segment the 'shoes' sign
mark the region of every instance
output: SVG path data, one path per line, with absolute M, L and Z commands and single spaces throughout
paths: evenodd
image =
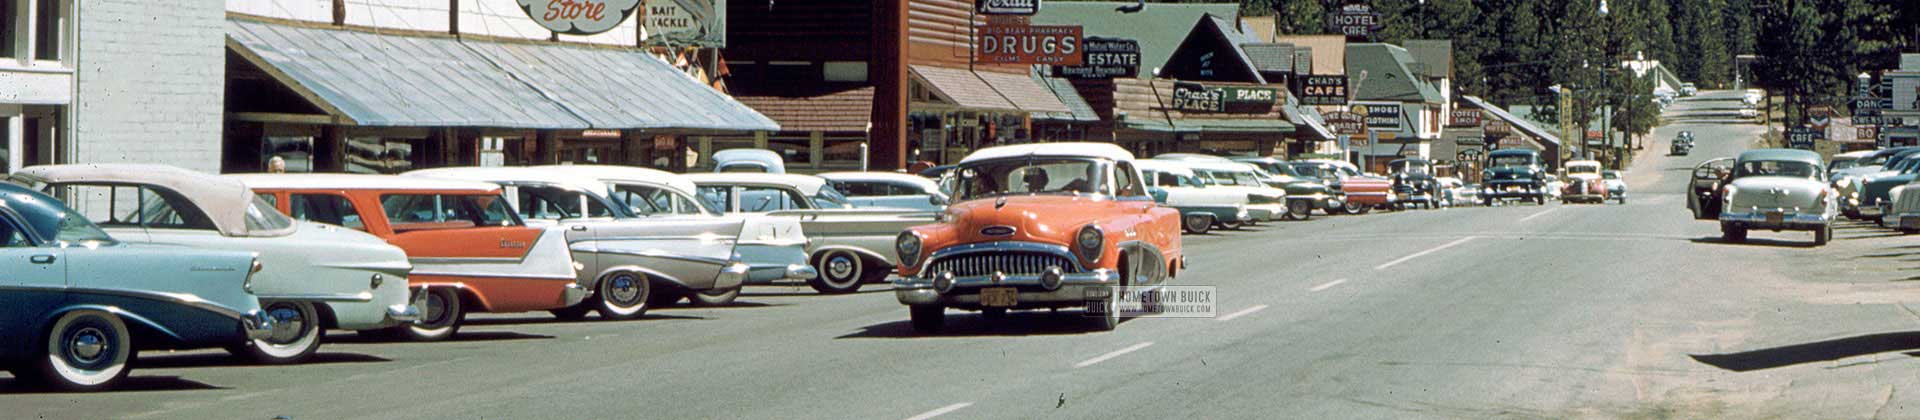
M 1366 126 L 1377 131 L 1400 131 L 1402 126 L 1402 110 L 1399 104 L 1366 104 L 1355 106 L 1355 112 L 1364 115 Z
M 1347 89 L 1348 79 L 1342 75 L 1306 75 L 1308 76 L 1295 78 L 1296 92 L 1301 104 L 1308 105 L 1346 105 L 1348 96 Z
M 1347 4 L 1340 9 L 1328 14 L 1327 21 L 1328 27 L 1331 32 L 1351 37 L 1364 38 L 1371 37 L 1373 33 L 1383 27 L 1382 14 L 1375 12 L 1369 4 Z
M 538 24 L 552 32 L 579 35 L 585 35 L 606 32 L 615 28 L 639 7 L 641 0 L 517 0 L 522 9 Z
M 1053 66 L 1054 76 L 1084 79 L 1128 78 L 1137 77 L 1141 56 L 1138 42 L 1130 39 L 1120 39 L 1092 37 L 1084 39 L 1082 65 L 1076 66 Z
M 978 51 L 976 62 L 994 64 L 1033 64 L 1075 66 L 1082 65 L 1081 27 L 1077 26 L 987 26 L 981 28 L 981 35 L 977 41 Z
M 1029 16 L 1037 14 L 1041 6 L 1041 0 L 977 0 L 978 13 L 989 15 L 1016 15 Z

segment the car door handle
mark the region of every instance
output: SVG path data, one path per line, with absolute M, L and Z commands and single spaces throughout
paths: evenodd
M 575 225 L 570 227 L 571 230 L 576 231 L 586 231 L 587 227 L 584 225 Z
M 35 255 L 30 257 L 30 262 L 36 264 L 49 264 L 53 263 L 57 258 L 53 255 Z

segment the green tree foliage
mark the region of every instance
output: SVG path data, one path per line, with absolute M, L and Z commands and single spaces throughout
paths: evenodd
M 1277 0 L 1272 12 L 1276 19 L 1276 28 L 1279 33 L 1286 34 L 1320 34 L 1326 32 L 1326 25 L 1325 16 L 1329 10 L 1323 5 L 1321 0 Z

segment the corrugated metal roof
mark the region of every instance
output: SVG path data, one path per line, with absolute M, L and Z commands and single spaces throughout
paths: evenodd
M 285 76 L 290 88 L 310 93 L 322 108 L 328 108 L 362 126 L 474 127 L 584 129 L 591 126 L 508 73 L 485 62 L 454 38 L 404 37 L 356 31 L 312 28 L 228 19 L 228 38 L 248 55 L 263 61 L 260 65 Z
M 655 57 L 638 51 L 545 44 L 519 44 L 466 41 L 466 45 L 568 109 L 597 129 L 661 129 L 767 131 L 779 130 L 778 124 L 726 95 L 719 92 Z
M 539 129 L 674 129 L 729 131 L 777 130 L 779 124 L 653 57 L 637 51 L 544 44 L 524 44 L 461 40 L 449 37 L 391 35 L 357 30 L 299 26 L 229 18 L 228 33 L 232 45 L 294 90 L 307 92 L 316 105 L 365 126 L 534 128 Z
M 1078 92 L 1069 80 L 1062 78 L 1041 76 L 1035 73 L 1034 80 L 1046 86 L 1068 108 L 1069 112 L 1043 112 L 1034 114 L 1034 118 L 1062 121 L 1091 122 L 1100 120 L 1098 113 Z
M 1329 140 L 1337 139 L 1337 135 L 1326 125 L 1323 118 L 1313 108 L 1289 104 L 1283 106 L 1282 111 L 1287 118 L 1297 126 L 1305 126 L 1320 139 Z
M 1557 147 L 1561 143 L 1556 135 L 1535 125 L 1527 119 L 1517 117 L 1508 111 L 1474 96 L 1464 95 L 1460 99 L 1476 107 L 1486 111 L 1507 122 L 1512 126 L 1532 136 L 1553 144 Z
M 1003 97 L 1007 99 L 1021 110 L 1032 112 L 1069 112 L 1070 110 L 1053 92 L 1026 74 L 1016 74 L 985 71 L 977 71 L 974 73 Z
M 961 107 L 988 110 L 997 110 L 1018 111 L 1019 108 L 1002 96 L 983 80 L 967 69 L 962 69 L 920 65 L 914 65 L 909 67 L 913 74 L 923 81 L 941 97 Z

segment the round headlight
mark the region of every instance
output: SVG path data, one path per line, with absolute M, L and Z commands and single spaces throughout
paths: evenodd
M 922 242 L 919 236 L 910 231 L 899 234 L 896 243 L 896 250 L 898 258 L 902 265 L 909 266 L 916 265 L 921 253 Z
M 1087 225 L 1078 231 L 1075 237 L 1076 252 L 1079 253 L 1082 259 L 1088 262 L 1097 262 L 1102 252 L 1102 247 L 1104 244 L 1104 232 L 1095 225 Z

